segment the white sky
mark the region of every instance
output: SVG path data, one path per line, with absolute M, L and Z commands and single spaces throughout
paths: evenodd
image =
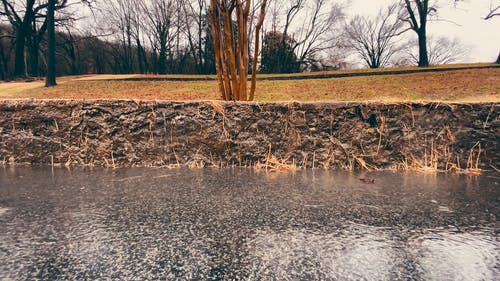
M 489 20 L 482 19 L 488 13 L 490 5 L 500 4 L 500 0 L 467 0 L 459 5 L 455 8 L 451 0 L 439 0 L 440 8 L 439 10 L 440 18 L 455 22 L 456 24 L 444 21 L 430 22 L 428 29 L 428 34 L 438 36 L 445 36 L 451 38 L 459 38 L 466 46 L 470 47 L 471 51 L 469 57 L 460 62 L 490 62 L 495 61 L 500 50 L 500 15 Z M 347 2 L 349 6 L 348 11 L 348 18 L 357 14 L 366 15 L 373 15 L 377 14 L 379 9 L 387 7 L 390 3 L 394 3 L 394 0 L 351 0 Z

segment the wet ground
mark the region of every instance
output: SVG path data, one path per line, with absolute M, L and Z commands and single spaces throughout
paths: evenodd
M 465 176 L 388 173 L 351 174 L 342 172 L 306 171 L 267 174 L 246 169 L 173 169 L 73 170 L 58 169 L 0 168 L 0 280 L 314 280 L 500 280 L 499 213 L 500 177 L 498 173 L 472 177 Z

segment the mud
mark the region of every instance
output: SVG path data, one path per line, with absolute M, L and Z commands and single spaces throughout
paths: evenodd
M 266 157 L 274 156 L 281 161 L 303 167 L 352 169 L 357 168 L 381 169 L 430 166 L 445 169 L 456 167 L 464 168 L 475 166 L 490 170 L 498 166 L 500 156 L 497 147 L 499 128 L 498 103 L 480 104 L 429 104 L 335 103 L 241 103 L 150 101 L 22 100 L 0 100 L 0 162 L 6 165 L 55 165 L 122 167 L 141 167 L 174 165 L 187 166 L 249 166 L 265 161 Z

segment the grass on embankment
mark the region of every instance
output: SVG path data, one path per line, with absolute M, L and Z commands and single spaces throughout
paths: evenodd
M 500 102 L 500 68 L 493 69 L 482 69 L 391 75 L 305 80 L 265 81 L 259 81 L 257 85 L 256 101 L 377 101 L 387 102 L 420 101 L 481 102 Z M 43 82 L 34 82 L 28 83 L 20 82 L 0 84 L 0 99 L 23 98 L 50 99 L 137 99 L 160 100 L 210 100 L 219 99 L 216 81 L 198 81 L 194 82 L 176 81 L 136 81 L 88 80 L 61 78 L 59 86 L 52 88 L 43 88 Z

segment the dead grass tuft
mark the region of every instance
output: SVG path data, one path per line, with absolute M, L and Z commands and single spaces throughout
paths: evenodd
M 213 111 L 213 117 L 215 117 L 217 113 L 224 117 L 226 116 L 225 114 L 225 110 L 223 106 L 219 103 L 216 101 L 208 101 L 208 104 L 212 107 Z
M 265 162 L 264 163 L 258 162 L 255 166 L 255 168 L 259 170 L 263 170 L 271 172 L 288 171 L 295 171 L 297 170 L 297 166 L 295 163 L 289 164 L 286 163 L 286 160 L 279 160 L 276 156 L 271 154 L 272 153 L 267 153 L 265 158 Z
M 452 155 L 449 146 L 444 145 L 441 151 L 435 147 L 434 143 L 431 143 L 431 147 L 429 150 L 425 149 L 423 159 L 416 159 L 416 157 L 412 155 L 411 160 L 405 159 L 402 163 L 397 166 L 397 169 L 405 171 L 410 171 L 426 173 L 448 172 L 452 172 L 460 174 L 476 175 L 484 173 L 481 167 L 480 158 L 482 151 L 480 142 L 478 142 L 469 150 L 466 167 L 462 168 L 460 161 L 460 155 Z M 444 167 L 444 169 L 440 169 L 439 167 Z

